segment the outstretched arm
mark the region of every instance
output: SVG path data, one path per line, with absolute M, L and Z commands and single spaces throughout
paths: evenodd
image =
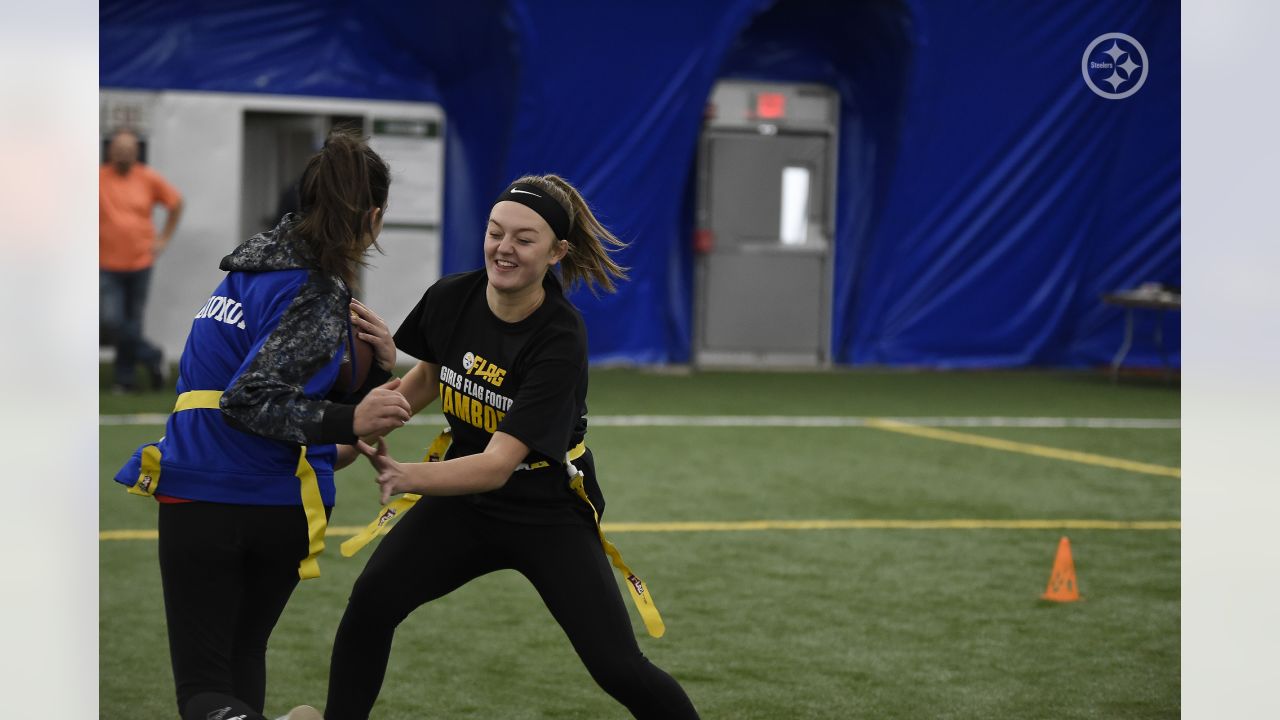
M 354 445 L 344 444 L 336 444 L 336 457 L 334 463 L 334 469 L 339 470 L 348 466 L 358 458 L 360 454 L 359 450 Z
M 419 362 L 404 376 L 400 391 L 409 402 L 412 414 L 416 414 L 439 397 L 439 383 L 440 365 L 424 362 Z
M 377 368 L 387 373 L 393 370 L 397 353 L 391 333 L 384 320 L 372 310 L 353 298 L 350 305 L 352 323 L 358 330 L 357 337 L 373 346 Z M 406 399 L 405 409 L 411 414 L 415 414 L 435 399 L 438 391 L 432 379 L 438 376 L 438 366 L 419 363 L 406 376 L 397 389 Z M 347 467 L 360 455 L 355 445 L 338 444 L 334 468 L 339 469 Z M 368 440 L 373 441 L 376 436 L 371 436 Z M 370 381 L 374 374 L 371 370 Z
M 410 418 L 409 403 L 398 391 L 400 379 L 396 378 L 371 391 L 357 404 L 344 404 L 307 396 L 304 391 L 307 380 L 331 360 L 346 326 L 347 309 L 345 299 L 328 281 L 309 278 L 292 298 L 275 326 L 267 330 L 219 401 L 224 417 L 233 427 L 262 436 L 298 444 L 350 443 L 358 436 L 381 435 L 404 424 Z
M 381 490 L 381 502 L 386 505 L 392 495 L 408 492 L 426 495 L 460 495 L 491 491 L 503 486 L 529 451 L 527 446 L 515 437 L 498 431 L 493 435 L 484 452 L 440 462 L 400 463 L 388 454 L 385 442 L 379 439 L 375 448 L 360 440 L 357 446 L 378 472 L 377 481 Z

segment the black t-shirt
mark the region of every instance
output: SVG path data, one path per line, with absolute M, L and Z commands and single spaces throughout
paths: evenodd
M 512 521 L 547 524 L 591 522 L 590 510 L 570 488 L 564 462 L 566 452 L 584 438 L 586 429 L 586 398 L 588 375 L 586 332 L 580 314 L 563 295 L 559 281 L 548 271 L 544 284 L 546 299 L 528 318 L 512 324 L 498 319 L 488 307 L 485 295 L 487 281 L 484 269 L 448 276 L 433 284 L 395 332 L 396 347 L 420 360 L 441 366 L 438 381 L 441 409 L 452 429 L 453 441 L 446 459 L 483 452 L 494 432 L 501 431 L 516 437 L 531 449 L 523 465 L 547 462 L 544 468 L 518 470 L 500 490 L 463 497 L 487 513 Z M 598 487 L 591 481 L 588 488 L 598 494 Z

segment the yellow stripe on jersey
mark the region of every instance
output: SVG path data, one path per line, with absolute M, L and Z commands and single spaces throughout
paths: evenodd
M 327 518 L 315 471 L 307 459 L 307 446 L 301 446 L 299 462 L 295 474 L 300 484 L 300 496 L 308 524 L 308 555 L 299 564 L 299 577 L 304 580 L 319 577 L 318 555 L 324 550 L 324 538 L 327 527 Z M 161 452 L 156 445 L 148 445 L 142 450 L 139 480 L 127 491 L 134 495 L 153 496 L 160 482 Z M 187 391 L 178 395 L 173 413 L 195 409 L 218 409 L 222 392 L 213 390 Z

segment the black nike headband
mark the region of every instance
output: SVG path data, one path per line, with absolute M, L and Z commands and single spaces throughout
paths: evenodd
M 494 204 L 503 201 L 512 201 L 526 206 L 533 210 L 547 222 L 557 239 L 567 239 L 571 226 L 569 216 L 561 204 L 540 187 L 527 183 L 513 183 L 499 195 Z

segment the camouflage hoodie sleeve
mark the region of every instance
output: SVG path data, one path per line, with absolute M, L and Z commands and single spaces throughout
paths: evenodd
M 353 421 L 355 406 L 305 397 L 305 384 L 331 360 L 346 336 L 349 294 L 339 282 L 313 271 L 283 313 L 278 323 L 243 370 L 222 395 L 220 407 L 227 422 L 238 429 L 277 440 L 305 445 L 355 442 Z

